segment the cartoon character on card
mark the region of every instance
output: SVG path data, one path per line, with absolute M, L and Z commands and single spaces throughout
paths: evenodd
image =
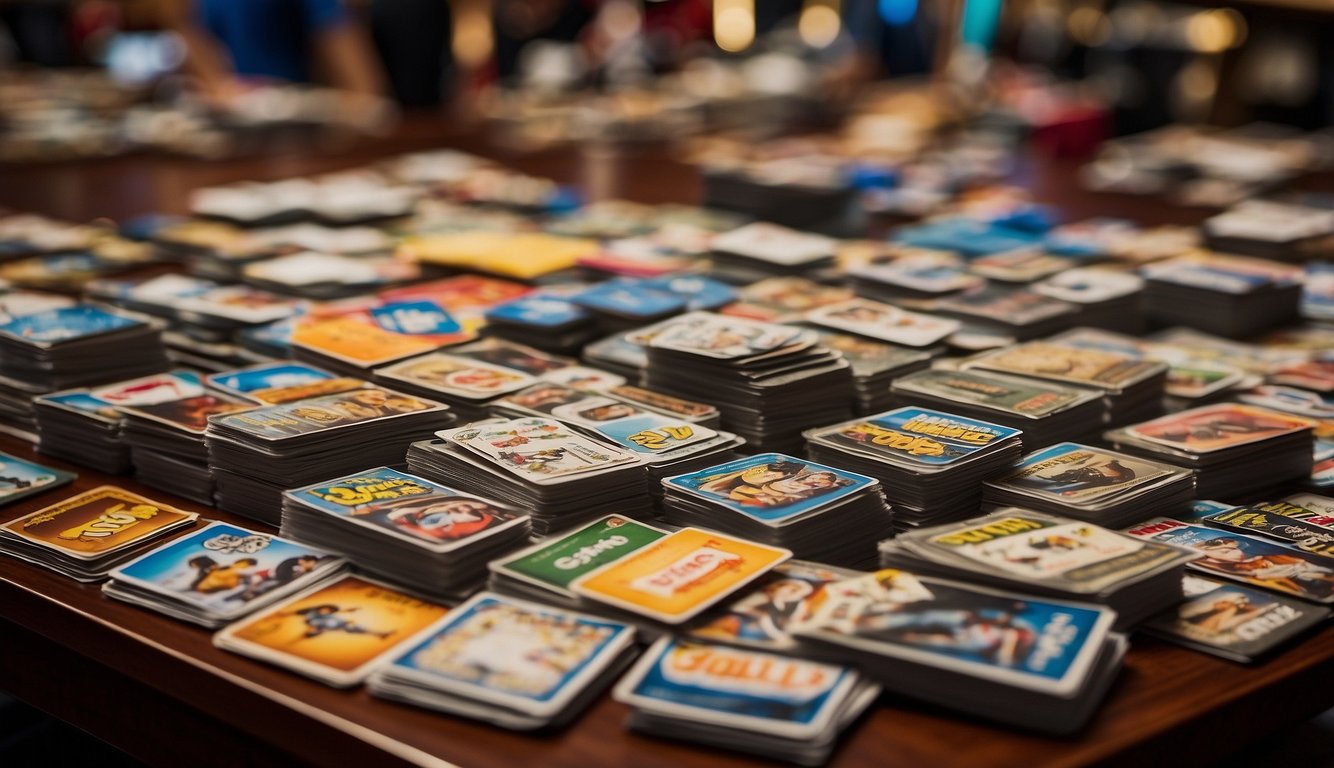
M 358 610 L 355 606 L 346 608 L 330 603 L 326 603 L 299 609 L 289 614 L 299 616 L 305 625 L 306 630 L 299 639 L 304 640 L 316 638 L 331 632 L 339 632 L 356 635 L 372 635 L 384 640 L 394 634 L 398 630 L 376 631 L 362 626 L 346 615 Z

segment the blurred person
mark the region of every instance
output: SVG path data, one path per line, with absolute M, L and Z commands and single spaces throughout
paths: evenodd
M 495 54 L 497 75 L 502 81 L 512 81 L 521 74 L 520 57 L 523 50 L 531 42 L 541 40 L 573 46 L 579 41 L 586 28 L 595 17 L 598 5 L 595 0 L 496 0 L 493 7 L 496 42 Z
M 383 65 L 392 94 L 400 105 L 418 107 L 439 105 L 447 94 L 448 74 L 452 71 L 453 57 L 450 43 L 453 29 L 450 3 L 445 0 L 370 0 L 369 19 L 373 41 Z

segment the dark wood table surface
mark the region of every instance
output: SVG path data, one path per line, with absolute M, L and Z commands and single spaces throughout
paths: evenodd
M 102 597 L 97 585 L 84 585 L 16 560 L 0 557 L 0 688 L 156 766 L 422 765 L 547 765 L 723 766 L 752 762 L 743 756 L 640 736 L 625 729 L 626 708 L 604 696 L 571 727 L 554 735 L 532 736 L 374 699 L 361 690 L 338 691 L 277 668 L 213 648 L 208 631 Z M 1262 664 L 1246 667 L 1145 638 L 1135 637 L 1124 671 L 1092 723 L 1074 738 L 1052 738 L 997 727 L 888 695 L 849 731 L 832 761 L 834 765 L 921 766 L 1047 766 L 1159 764 L 1200 765 L 1235 752 L 1240 746 L 1334 706 L 1334 626 L 1327 626 Z M 275 147 L 266 156 L 215 163 L 143 155 L 60 165 L 0 166 L 0 206 L 81 220 L 183 210 L 189 189 L 243 179 L 271 179 L 347 168 L 395 153 L 445 145 L 484 149 L 485 136 L 443 120 L 418 117 L 384 140 L 334 147 L 299 144 Z M 675 161 L 667 147 L 562 147 L 525 155 L 483 150 L 521 169 L 581 185 L 591 199 L 620 197 L 647 202 L 696 201 L 701 186 L 694 170 Z M 1141 199 L 1081 192 L 1073 182 L 1074 162 L 1025 158 L 1016 177 L 1069 216 L 1116 215 L 1151 223 L 1193 223 L 1208 213 Z M 0 521 L 15 518 L 80 491 L 110 482 L 200 513 L 208 518 L 263 527 L 137 484 L 38 455 L 24 442 L 0 435 L 0 450 L 80 473 L 74 484 L 0 510 Z

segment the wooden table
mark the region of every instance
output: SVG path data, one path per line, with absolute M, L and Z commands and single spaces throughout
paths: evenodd
M 151 764 L 167 766 L 422 765 L 544 765 L 723 766 L 748 762 L 746 757 L 636 735 L 625 729 L 626 708 L 604 696 L 569 729 L 550 736 L 521 735 L 465 720 L 370 698 L 363 690 L 338 691 L 253 660 L 216 650 L 202 629 L 102 597 L 98 589 L 9 558 L 0 557 L 0 687 Z M 1265 663 L 1249 668 L 1137 636 L 1123 672 L 1094 721 L 1076 738 L 1058 739 L 1012 731 L 888 696 L 849 731 L 832 764 L 891 766 L 1064 766 L 1106 764 L 1204 765 L 1252 741 L 1334 706 L 1334 626 L 1328 626 Z M 110 159 L 73 166 L 0 167 L 0 205 L 76 219 L 183 211 L 189 188 L 239 179 L 269 179 L 348 167 L 396 152 L 438 146 L 448 137 L 456 146 L 481 147 L 482 140 L 429 118 L 410 121 L 395 139 L 326 156 L 299 149 L 222 165 L 155 157 Z M 647 202 L 697 200 L 699 178 L 660 147 L 622 149 L 593 147 L 500 158 L 531 172 L 585 185 L 591 200 L 620 196 Z M 1018 178 L 1072 217 L 1119 214 L 1152 223 L 1197 222 L 1206 212 L 1178 209 L 1147 200 L 1081 192 L 1072 183 L 1074 164 L 1025 159 Z M 0 435 L 0 450 L 79 472 L 75 484 L 0 510 L 5 521 L 108 481 L 226 522 L 258 526 L 152 489 L 34 454 L 28 444 Z

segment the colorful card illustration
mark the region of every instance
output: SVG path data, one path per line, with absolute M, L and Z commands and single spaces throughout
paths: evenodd
M 1015 596 L 958 583 L 919 579 L 906 572 L 887 569 L 828 585 L 808 608 L 808 617 L 792 629 L 799 638 L 808 636 L 848 647 L 1054 695 L 1071 695 L 1084 683 L 1115 616 L 1111 612 L 1098 606 Z
M 1000 321 L 1013 326 L 1023 326 L 1074 313 L 1076 309 L 1073 305 L 1026 289 L 1013 290 L 988 286 L 981 290 L 951 296 L 941 300 L 938 306 L 940 310 L 979 319 Z
M 392 332 L 358 318 L 344 316 L 298 323 L 292 333 L 291 343 L 315 352 L 356 366 L 373 367 L 390 363 L 408 357 L 433 351 L 440 345 L 428 339 Z
M 214 522 L 192 533 L 176 539 L 112 571 L 111 578 L 118 582 L 129 583 L 224 617 L 238 616 L 247 612 L 251 603 L 262 604 L 312 583 L 328 572 L 342 566 L 344 561 L 330 553 L 289 540 L 218 522 Z
M 461 428 L 442 433 L 443 437 L 481 455 L 496 465 L 530 482 L 541 484 L 558 482 L 568 477 L 640 462 L 636 456 L 610 445 L 597 442 L 575 433 L 559 422 L 538 418 L 527 418 Z
M 273 605 L 220 631 L 213 640 L 219 647 L 293 669 L 343 688 L 362 681 L 381 659 L 387 658 L 404 643 L 448 613 L 448 607 L 419 599 L 390 586 L 356 576 L 345 576 Z
M 664 485 L 698 496 L 768 525 L 779 526 L 793 522 L 818 509 L 829 506 L 878 484 L 877 480 L 862 475 L 777 453 L 765 453 L 665 479 Z
M 669 624 L 678 624 L 695 616 L 791 557 L 790 551 L 693 528 L 684 528 L 577 579 L 569 586 L 576 594 Z
M 470 339 L 476 337 L 465 330 L 458 320 L 436 302 L 426 299 L 390 301 L 367 310 L 375 324 L 383 329 L 394 333 L 424 338 L 442 345 Z
M 100 486 L 4 524 L 2 529 L 40 547 L 56 550 L 65 556 L 86 560 L 96 559 L 140 544 L 175 527 L 188 524 L 199 517 L 194 513 L 185 512 L 113 486 Z
M 809 432 L 811 439 L 898 463 L 904 463 L 923 468 L 922 471 L 935 471 L 968 458 L 993 445 L 1021 434 L 1017 429 L 919 407 L 908 406 L 864 419 Z
M 914 347 L 929 346 L 938 342 L 961 328 L 959 321 L 903 310 L 888 304 L 861 299 L 855 299 L 847 302 L 821 307 L 808 313 L 806 319 L 811 323 L 846 331 L 893 343 Z
M 996 485 L 1026 492 L 1061 503 L 1082 506 L 1120 495 L 1182 471 L 1161 464 L 1106 450 L 1068 442 L 1054 445 L 1025 456 L 1013 472 L 992 482 Z
M 625 625 L 484 592 L 456 608 L 414 640 L 410 648 L 391 663 L 393 676 L 411 678 L 421 685 L 540 717 L 557 716 L 633 643 L 633 629 Z
M 1140 360 L 1128 355 L 1043 342 L 1030 342 L 1002 350 L 969 363 L 964 367 L 979 367 L 1001 372 L 1039 377 L 1115 391 L 1166 370 L 1166 364 Z
M 564 298 L 539 294 L 530 294 L 494 307 L 487 311 L 486 316 L 488 322 L 506 323 L 544 328 L 560 328 L 591 320 L 592 315 L 585 309 Z
M 1223 510 L 1205 518 L 1201 521 L 1214 527 L 1229 528 L 1276 540 L 1286 546 L 1334 558 L 1334 531 L 1314 521 L 1302 518 L 1311 516 L 1311 510 L 1281 502 L 1270 502 Z
M 541 374 L 539 378 L 544 381 L 563 385 L 577 390 L 591 392 L 600 392 L 626 384 L 626 378 L 606 371 L 583 366 L 573 365 Z
M 378 296 L 386 302 L 403 300 L 428 299 L 454 313 L 491 307 L 522 296 L 530 292 L 531 288 L 519 283 L 474 275 L 463 275 L 435 281 L 381 291 Z
M 533 376 L 539 376 L 545 373 L 567 367 L 574 362 L 570 359 L 548 354 L 536 349 L 502 339 L 487 338 L 477 342 L 452 349 L 453 353 L 496 365 L 518 370 Z
M 1325 604 L 1334 603 L 1334 558 L 1309 553 L 1231 531 L 1188 524 L 1167 518 L 1157 518 L 1127 530 L 1130 534 L 1195 551 L 1203 556 L 1189 564 L 1192 569 Z
M 207 376 L 205 380 L 213 388 L 258 402 L 270 402 L 265 398 L 271 391 L 319 383 L 335 378 L 333 374 L 302 363 L 284 361 L 264 364 Z
M 813 334 L 794 327 L 762 323 L 724 316 L 708 316 L 701 318 L 690 318 L 667 326 L 649 342 L 650 347 L 672 350 L 721 359 L 743 358 L 764 354 L 794 343 L 813 341 Z
M 849 267 L 848 274 L 860 279 L 883 283 L 922 293 L 940 294 L 979 288 L 986 282 L 983 278 L 970 274 L 962 268 L 962 262 L 951 254 L 923 250 L 921 256 L 909 256 L 884 263 L 873 263 Z
M 686 634 L 695 639 L 779 651 L 793 649 L 797 644 L 788 632 L 790 627 L 808 618 L 808 609 L 819 597 L 827 585 L 855 577 L 857 572 L 816 563 L 789 561 L 778 566 L 769 574 L 757 582 L 752 590 L 689 628 Z
M 1306 419 L 1250 406 L 1225 403 L 1205 406 L 1173 414 L 1126 428 L 1127 434 L 1150 442 L 1196 453 L 1208 453 L 1311 430 L 1314 424 Z
M 759 281 L 743 288 L 738 291 L 738 301 L 722 309 L 721 314 L 769 322 L 785 322 L 798 318 L 805 312 L 826 305 L 840 303 L 855 297 L 849 288 L 826 286 L 801 277 L 776 277 Z
M 64 485 L 74 480 L 77 474 L 34 463 L 0 451 L 0 507 L 27 497 Z
M 535 383 L 536 379 L 523 371 L 482 362 L 466 357 L 441 353 L 433 353 L 376 370 L 376 376 L 429 388 L 469 399 L 482 399 L 494 397 L 522 389 Z
M 571 297 L 571 301 L 580 306 L 596 311 L 625 317 L 651 319 L 664 315 L 678 313 L 686 309 L 687 301 L 674 293 L 652 288 L 638 282 L 625 280 L 616 280 L 598 284 Z
M 58 344 L 120 331 L 136 326 L 144 325 L 143 321 L 108 311 L 93 305 L 81 304 L 68 307 L 60 307 L 13 318 L 0 325 L 0 334 L 7 335 L 37 347 L 47 348 Z
M 597 431 L 619 445 L 637 453 L 657 455 L 707 441 L 719 436 L 716 431 L 704 426 L 655 414 L 641 413 L 641 415 L 606 422 L 596 427 Z
M 444 409 L 440 404 L 372 386 L 337 394 L 257 408 L 244 412 L 213 417 L 210 422 L 214 426 L 238 431 L 262 440 L 278 440 L 410 414 Z
M 628 402 L 645 408 L 691 421 L 702 420 L 716 417 L 718 412 L 715 406 L 692 401 L 630 385 L 621 385 L 608 388 L 607 394 Z
M 893 382 L 894 389 L 984 407 L 1030 418 L 1038 419 L 1072 406 L 1096 399 L 1100 395 L 1090 391 L 1061 387 L 1031 379 L 1010 378 L 977 371 L 954 371 L 934 369 L 916 372 Z
M 362 389 L 368 387 L 368 382 L 362 379 L 347 377 L 336 377 L 310 383 L 256 391 L 248 395 L 250 399 L 266 405 L 276 405 Z
M 663 276 L 640 281 L 639 285 L 655 290 L 668 292 L 683 298 L 687 301 L 686 309 L 690 311 L 703 310 L 714 310 L 731 302 L 736 296 L 734 289 L 725 283 L 701 275 L 685 274 Z
M 576 596 L 569 589 L 570 583 L 588 573 L 625 556 L 667 535 L 664 531 L 622 516 L 609 516 L 576 531 L 534 545 L 522 551 L 489 563 L 489 570 L 568 597 Z
M 1300 509 L 1288 509 L 1285 514 L 1328 529 L 1334 530 L 1334 498 L 1311 493 L 1298 493 L 1286 497 L 1281 503 L 1294 506 Z
M 836 241 L 827 237 L 764 222 L 755 222 L 714 237 L 712 245 L 714 251 L 740 255 L 783 266 L 796 266 L 832 258 L 836 250 Z
M 94 397 L 86 391 L 80 390 L 74 390 L 34 398 L 34 403 L 40 403 L 50 405 L 77 412 L 103 422 L 117 425 L 123 417 L 115 406 L 107 402 Z
M 662 712 L 675 717 L 735 728 L 743 732 L 761 732 L 788 739 L 813 739 L 827 732 L 856 684 L 856 675 L 850 668 L 728 646 L 664 637 L 654 644 L 617 686 L 613 695 L 619 701 L 650 712 Z
M 88 395 L 98 401 L 113 406 L 141 406 L 194 397 L 205 393 L 199 374 L 192 371 L 179 370 L 119 382 L 89 389 Z
M 201 435 L 206 431 L 210 416 L 236 413 L 250 410 L 255 407 L 253 403 L 221 395 L 204 394 L 183 399 L 130 407 L 122 407 L 122 412 L 139 416 L 185 432 Z
M 373 531 L 407 541 L 435 552 L 446 552 L 476 543 L 493 535 L 523 524 L 528 516 L 493 502 L 443 486 L 420 477 L 385 467 L 381 467 L 345 477 L 285 492 L 286 496 L 300 503 Z
M 1300 283 L 1304 277 L 1301 267 L 1267 260 L 1205 252 L 1200 252 L 1178 258 L 1159 262 L 1143 267 L 1141 273 L 1146 279 L 1172 283 L 1230 294 L 1245 294 L 1270 286 L 1282 286 Z

